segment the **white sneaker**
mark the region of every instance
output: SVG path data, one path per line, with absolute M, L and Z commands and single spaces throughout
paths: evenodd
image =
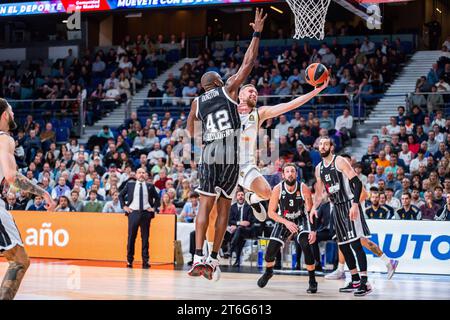
M 217 259 L 213 259 L 210 255 L 204 264 L 203 276 L 209 280 L 211 280 L 215 277 L 216 277 L 215 281 L 219 280 L 220 276 L 219 260 Z M 216 273 L 217 270 L 217 275 Z
M 337 269 L 331 273 L 326 275 L 325 278 L 325 279 L 330 280 L 338 280 L 345 279 L 345 272 L 338 269 Z
M 251 192 L 247 192 L 244 197 L 245 197 L 245 200 L 252 208 L 253 213 L 255 217 L 258 221 L 263 222 L 267 219 L 267 214 L 266 210 L 262 204 L 260 202 L 251 204 L 250 199 L 251 195 L 255 193 Z
M 205 266 L 205 257 L 203 256 L 194 255 L 194 257 L 191 269 L 188 271 L 188 275 L 191 276 L 195 277 L 202 276 L 204 272 Z
M 399 262 L 400 261 L 396 260 L 391 259 L 389 265 L 387 265 L 387 270 L 388 280 L 390 280 L 393 276 L 395 272 Z

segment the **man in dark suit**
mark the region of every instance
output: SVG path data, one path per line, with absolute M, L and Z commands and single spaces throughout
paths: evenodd
M 139 168 L 136 172 L 136 181 L 129 180 L 126 185 L 120 193 L 119 197 L 121 204 L 126 216 L 128 216 L 128 226 L 127 267 L 132 268 L 132 264 L 134 259 L 135 243 L 136 238 L 139 227 L 140 227 L 142 242 L 142 249 L 143 269 L 149 269 L 149 236 L 151 219 L 155 218 L 155 212 L 158 211 L 160 204 L 160 198 L 154 186 L 145 182 L 145 176 L 146 172 L 144 168 Z
M 251 207 L 244 200 L 244 191 L 238 191 L 236 195 L 237 202 L 231 206 L 230 211 L 229 226 L 227 230 L 232 236 L 230 252 L 236 252 L 236 260 L 233 266 L 238 268 L 240 265 L 240 258 L 242 250 L 245 244 L 246 239 L 255 237 L 262 226 L 254 217 Z

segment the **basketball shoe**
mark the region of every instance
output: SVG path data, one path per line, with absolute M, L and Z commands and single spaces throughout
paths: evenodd
M 221 273 L 219 266 L 219 260 L 217 259 L 213 259 L 210 255 L 205 262 L 204 267 L 203 276 L 209 280 L 219 281 L 220 277 L 220 273 Z
M 191 269 L 188 271 L 188 275 L 191 276 L 196 277 L 201 276 L 204 274 L 205 266 L 205 260 L 204 256 L 202 256 L 194 255 L 194 257 Z
M 261 222 L 264 222 L 267 218 L 267 213 L 264 207 L 260 202 L 256 203 L 251 203 L 250 201 L 251 195 L 255 194 L 252 192 L 247 192 L 244 197 L 246 202 L 252 207 L 253 215 L 254 213 L 255 218 Z

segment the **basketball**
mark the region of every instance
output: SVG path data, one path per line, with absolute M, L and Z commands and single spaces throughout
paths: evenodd
M 316 87 L 322 84 L 326 81 L 329 76 L 329 72 L 327 68 L 322 64 L 318 63 L 313 63 L 308 66 L 305 72 L 305 76 L 307 83 L 311 85 L 312 86 Z

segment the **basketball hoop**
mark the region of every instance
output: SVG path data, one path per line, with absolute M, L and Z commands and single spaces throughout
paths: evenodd
M 325 37 L 324 30 L 325 20 L 328 8 L 330 4 L 331 0 L 286 0 L 295 17 L 295 32 L 294 39 L 298 39 L 307 37 L 321 40 Z

